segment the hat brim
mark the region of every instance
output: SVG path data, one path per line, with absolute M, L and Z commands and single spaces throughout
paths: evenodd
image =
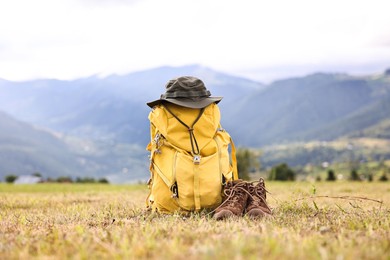
M 208 98 L 198 99 L 196 100 L 188 98 L 172 98 L 160 99 L 153 101 L 147 103 L 148 106 L 152 108 L 157 105 L 162 103 L 163 102 L 167 102 L 175 104 L 181 106 L 189 108 L 194 108 L 198 109 L 206 107 L 211 104 L 214 103 L 219 103 L 222 99 L 224 97 L 206 97 Z

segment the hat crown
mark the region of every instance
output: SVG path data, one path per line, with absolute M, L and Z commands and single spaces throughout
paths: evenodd
M 206 98 L 212 95 L 206 88 L 202 80 L 195 77 L 189 76 L 183 76 L 170 80 L 166 85 L 166 93 L 161 95 L 161 98 Z

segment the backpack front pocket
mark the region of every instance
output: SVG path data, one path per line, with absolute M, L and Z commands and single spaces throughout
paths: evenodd
M 179 210 L 179 206 L 176 200 L 173 198 L 171 188 L 175 182 L 174 177 L 174 163 L 176 156 L 177 151 L 169 146 L 163 145 L 157 150 L 153 150 L 153 153 L 155 153 L 151 162 L 152 166 L 153 180 L 152 179 L 151 193 L 153 200 L 151 204 L 161 212 L 173 212 Z
M 178 190 L 178 203 L 183 209 L 191 211 L 194 210 L 199 210 L 202 208 L 214 208 L 221 203 L 222 175 L 219 169 L 219 160 L 217 152 L 207 157 L 201 157 L 199 162 L 191 155 L 183 153 L 177 153 L 177 155 L 174 172 Z

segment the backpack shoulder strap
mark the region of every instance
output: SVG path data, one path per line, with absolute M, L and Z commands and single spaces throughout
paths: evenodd
M 233 141 L 231 137 L 230 136 L 231 153 L 232 162 L 233 172 L 233 180 L 235 180 L 239 179 L 238 174 L 237 164 L 236 153 L 236 149 Z

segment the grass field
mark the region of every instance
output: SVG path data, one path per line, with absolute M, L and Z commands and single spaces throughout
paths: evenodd
M 293 182 L 289 183 L 267 182 L 269 204 L 273 209 L 274 218 L 269 220 L 251 220 L 246 217 L 217 222 L 204 213 L 185 217 L 179 215 L 161 216 L 144 210 L 144 201 L 148 190 L 142 185 L 131 185 L 44 184 L 24 186 L 0 184 L 0 259 L 390 259 L 390 183 L 366 182 L 357 183 L 347 182 L 325 183 Z M 381 203 L 369 199 L 379 200 Z

